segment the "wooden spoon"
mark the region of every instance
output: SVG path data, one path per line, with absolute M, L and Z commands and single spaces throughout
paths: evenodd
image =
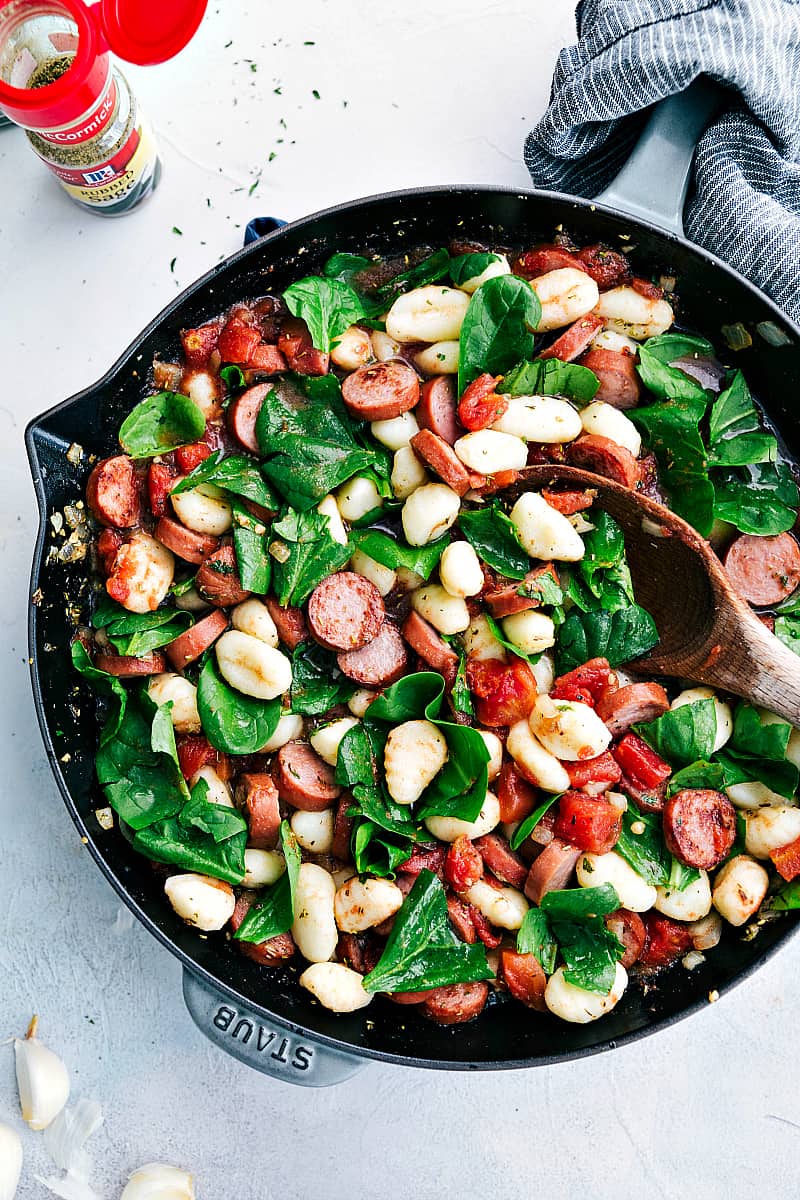
M 652 615 L 661 639 L 656 649 L 635 663 L 636 669 L 656 675 L 684 677 L 737 695 L 780 715 L 794 725 L 800 725 L 800 658 L 769 631 L 732 587 L 727 573 L 707 541 L 685 521 L 663 505 L 593 473 L 558 464 L 527 467 L 507 493 L 513 499 L 525 491 L 553 485 L 596 492 L 596 505 L 610 514 L 621 526 L 637 602 Z

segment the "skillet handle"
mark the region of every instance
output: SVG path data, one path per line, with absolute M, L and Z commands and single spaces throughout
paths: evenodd
M 696 144 L 706 127 L 722 105 L 725 93 L 721 87 L 705 77 L 699 77 L 684 91 L 671 96 L 657 104 L 629 158 L 612 183 L 594 199 L 603 204 L 649 222 L 680 237 L 684 236 L 683 211 L 689 185 Z
M 356 1056 L 331 1049 L 305 1036 L 298 1037 L 292 1031 L 279 1026 L 272 1028 L 264 1024 L 259 1016 L 227 999 L 190 971 L 183 969 L 183 995 L 188 1011 L 199 1030 L 222 1050 L 257 1071 L 288 1083 L 310 1087 L 325 1087 L 341 1083 L 363 1068 L 367 1063 Z

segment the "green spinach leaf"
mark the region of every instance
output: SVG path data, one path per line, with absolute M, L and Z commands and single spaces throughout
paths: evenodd
M 288 931 L 294 921 L 295 899 L 301 863 L 301 854 L 294 834 L 285 819 L 280 826 L 280 838 L 287 869 L 276 882 L 264 891 L 263 897 L 249 910 L 234 936 L 238 940 L 258 944 Z
M 198 684 L 197 705 L 204 733 L 214 748 L 232 754 L 255 754 L 270 738 L 278 723 L 281 707 L 280 699 L 266 701 L 247 696 L 229 686 L 220 674 L 214 656 L 209 656 L 201 670 Z
M 142 695 L 137 698 L 129 695 L 123 718 L 113 734 L 103 731 L 95 761 L 98 780 L 103 787 L 109 804 L 125 823 L 137 831 L 164 819 L 174 816 L 181 810 L 188 796 L 188 789 L 179 769 L 169 713 L 171 703 L 158 709 Z M 165 728 L 168 723 L 171 732 L 165 736 Z M 117 723 L 116 715 L 111 718 L 112 725 Z
M 309 276 L 295 282 L 284 291 L 283 297 L 292 315 L 305 321 L 315 349 L 328 353 L 334 341 L 349 327 L 360 320 L 365 314 L 363 305 L 359 297 L 350 285 L 338 279 L 315 276 Z
M 496 571 L 511 579 L 523 579 L 531 568 L 530 558 L 520 544 L 514 525 L 497 503 L 485 508 L 467 510 L 463 508 L 458 517 L 459 527 L 480 558 Z
M 708 460 L 699 427 L 707 406 L 707 398 L 700 388 L 700 395 L 688 395 L 681 399 L 672 399 L 632 411 L 631 418 L 644 434 L 648 448 L 654 452 L 660 468 L 662 481 L 670 493 L 672 508 L 704 536 L 710 533 L 715 514 L 715 490 L 708 478 Z
M 668 365 L 669 360 L 665 360 L 663 353 L 656 353 L 655 339 L 651 339 L 639 347 L 639 357 L 638 372 L 647 388 L 661 400 L 677 400 L 702 404 L 704 409 L 708 402 L 708 395 L 698 382 L 679 368 Z M 666 345 L 662 342 L 659 350 L 664 351 Z M 675 354 L 674 358 L 682 357 L 682 354 Z M 669 350 L 675 347 L 672 343 Z
M 540 908 L 549 915 L 552 920 L 582 920 L 607 915 L 621 907 L 619 897 L 613 886 L 609 882 L 596 887 L 587 888 L 559 889 L 548 892 L 542 898 Z
M 668 798 L 685 789 L 703 789 L 722 790 L 725 785 L 723 766 L 717 762 L 698 760 L 676 771 L 669 779 L 667 786 L 667 794 Z
M 525 915 L 517 935 L 516 949 L 519 954 L 532 953 L 547 975 L 553 974 L 556 965 L 558 946 L 553 936 L 548 915 L 541 908 L 531 907 Z
M 190 614 L 184 611 L 166 608 L 142 614 L 132 613 L 108 597 L 102 596 L 92 616 L 93 627 L 105 629 L 106 635 L 118 654 L 142 657 L 167 644 L 191 627 L 193 620 Z
M 663 758 L 672 766 L 687 766 L 701 760 L 710 759 L 713 753 L 717 729 L 716 713 L 713 699 L 709 698 L 684 705 L 668 711 L 652 722 L 635 726 L 636 732 Z
M 244 852 L 248 836 L 246 823 L 234 809 L 208 802 L 208 786 L 205 780 L 200 780 L 193 790 L 191 796 L 177 816 L 162 819 L 138 831 L 133 840 L 134 849 L 152 859 L 237 884 L 242 882 L 245 873 Z
M 614 848 L 615 852 L 622 856 L 644 881 L 652 886 L 663 886 L 668 884 L 672 858 L 664 845 L 661 813 L 639 812 L 629 805 L 622 819 L 622 829 L 619 840 Z M 632 831 L 635 825 L 637 832 Z
M 615 982 L 617 961 L 622 955 L 624 948 L 606 926 L 601 917 L 590 920 L 580 921 L 552 920 L 552 928 L 565 964 L 564 978 L 569 983 L 588 992 L 599 994 L 607 994 Z
M 471 381 L 484 371 L 494 375 L 505 373 L 520 357 L 528 358 L 533 350 L 535 330 L 541 317 L 541 306 L 535 293 L 527 282 L 513 275 L 503 275 L 488 280 L 473 294 L 461 328 L 458 385 L 460 394 Z
M 356 685 L 342 675 L 338 668 L 335 655 L 310 640 L 297 646 L 292 656 L 291 712 L 307 715 L 322 715 L 335 705 L 345 703 L 354 692 Z
M 167 453 L 179 446 L 199 440 L 205 432 L 206 424 L 203 412 L 193 400 L 179 393 L 164 391 L 147 398 L 138 404 L 124 420 L 119 431 L 119 440 L 123 450 L 134 459 L 144 458 Z
M 246 379 L 241 367 L 235 364 L 229 364 L 222 367 L 219 373 L 221 379 L 225 385 L 227 396 L 230 398 L 237 393 L 245 389 L 247 385 Z
M 571 611 L 558 631 L 557 652 L 557 671 L 561 675 L 594 657 L 606 657 L 612 667 L 621 665 L 645 654 L 658 643 L 658 634 L 652 617 L 636 604 L 610 612 L 605 610 L 585 612 Z
M 380 304 L 378 311 L 383 311 L 402 292 L 437 282 L 448 274 L 450 263 L 450 256 L 446 249 L 440 248 L 413 266 L 399 272 L 377 289 L 376 296 Z
M 450 260 L 449 265 L 450 276 L 455 286 L 459 287 L 464 283 L 480 276 L 491 265 L 500 261 L 499 256 L 493 253 L 475 252 L 461 255 Z
M 776 438 L 762 430 L 758 414 L 742 372 L 737 370 L 728 386 L 719 395 L 712 407 L 709 420 L 709 465 L 726 467 L 771 461 L 775 459 L 777 452 Z
M 272 526 L 272 539 L 279 539 L 288 555 L 274 560 L 274 588 L 280 605 L 300 606 L 323 579 L 341 569 L 352 555 L 352 545 L 349 541 L 343 545 L 331 537 L 329 517 L 316 511 L 298 512 L 289 507 Z
M 359 874 L 369 874 L 383 877 L 394 876 L 396 869 L 410 857 L 413 845 L 412 841 L 386 831 L 379 825 L 369 820 L 360 820 L 355 827 L 351 843 L 354 863 Z
M 127 692 L 120 679 L 94 666 L 85 647 L 79 638 L 74 638 L 70 648 L 71 661 L 74 669 L 90 683 L 94 690 L 105 696 L 110 697 L 112 701 L 112 709 L 108 720 L 105 724 L 101 736 L 101 744 L 115 737 L 124 718 L 127 702 Z
M 331 256 L 323 266 L 323 275 L 328 279 L 333 279 L 352 286 L 354 277 L 372 265 L 372 260 L 366 257 L 345 252 L 338 252 Z
M 449 533 L 423 546 L 413 547 L 398 539 L 396 540 L 385 533 L 374 529 L 367 529 L 352 533 L 352 540 L 356 548 L 377 562 L 391 569 L 403 567 L 420 575 L 423 579 L 427 580 L 437 565 L 450 540 Z
M 556 395 L 566 397 L 580 406 L 588 404 L 594 397 L 600 385 L 598 377 L 588 368 L 574 363 L 567 363 L 555 358 L 520 362 L 507 373 L 497 388 L 498 393 L 516 395 Z
M 800 494 L 790 467 L 784 462 L 762 462 L 721 471 L 714 477 L 714 516 L 735 525 L 740 531 L 760 536 L 771 536 L 791 529 L 796 519 Z
M 563 793 L 559 793 L 547 797 L 536 809 L 520 822 L 510 839 L 510 845 L 513 850 L 518 849 L 527 838 L 549 810 L 553 806 Z
M 236 498 L 232 496 L 231 501 L 233 520 L 233 541 L 239 575 L 243 588 L 258 595 L 264 595 L 269 589 L 271 577 L 271 558 L 268 551 L 269 533 L 259 519 L 253 516 L 247 508 Z
M 224 458 L 222 450 L 218 450 L 181 480 L 172 490 L 171 494 L 177 494 L 194 488 L 203 483 L 210 483 L 232 494 L 247 499 L 268 509 L 278 509 L 279 503 L 254 461 L 242 455 L 230 455 Z

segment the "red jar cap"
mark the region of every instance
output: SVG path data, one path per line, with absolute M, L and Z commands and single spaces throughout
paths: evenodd
M 0 0 L 0 40 L 7 28 L 14 27 L 28 16 L 55 14 L 68 16 L 77 26 L 77 49 L 70 70 L 53 82 L 37 89 L 18 88 L 0 80 L 0 109 L 16 123 L 29 128 L 57 128 L 79 118 L 97 101 L 107 81 L 109 50 L 125 61 L 141 65 L 150 65 L 166 61 L 183 49 L 197 30 L 207 6 L 207 0 L 103 0 L 90 6 L 79 0 L 54 0 L 52 7 L 40 0 Z

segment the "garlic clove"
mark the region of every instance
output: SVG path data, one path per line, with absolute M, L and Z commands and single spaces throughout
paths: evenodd
M 195 1200 L 195 1193 L 193 1179 L 189 1173 L 177 1168 L 162 1163 L 150 1163 L 141 1167 L 130 1176 L 120 1200 Z
M 0 1124 L 0 1200 L 13 1200 L 16 1193 L 20 1177 L 23 1158 L 22 1144 L 18 1134 L 7 1125 Z
M 24 1039 L 15 1038 L 14 1042 L 17 1082 L 23 1118 L 33 1130 L 39 1131 L 47 1128 L 66 1103 L 70 1088 L 68 1072 L 62 1060 L 36 1037 L 37 1020 L 34 1016 Z

